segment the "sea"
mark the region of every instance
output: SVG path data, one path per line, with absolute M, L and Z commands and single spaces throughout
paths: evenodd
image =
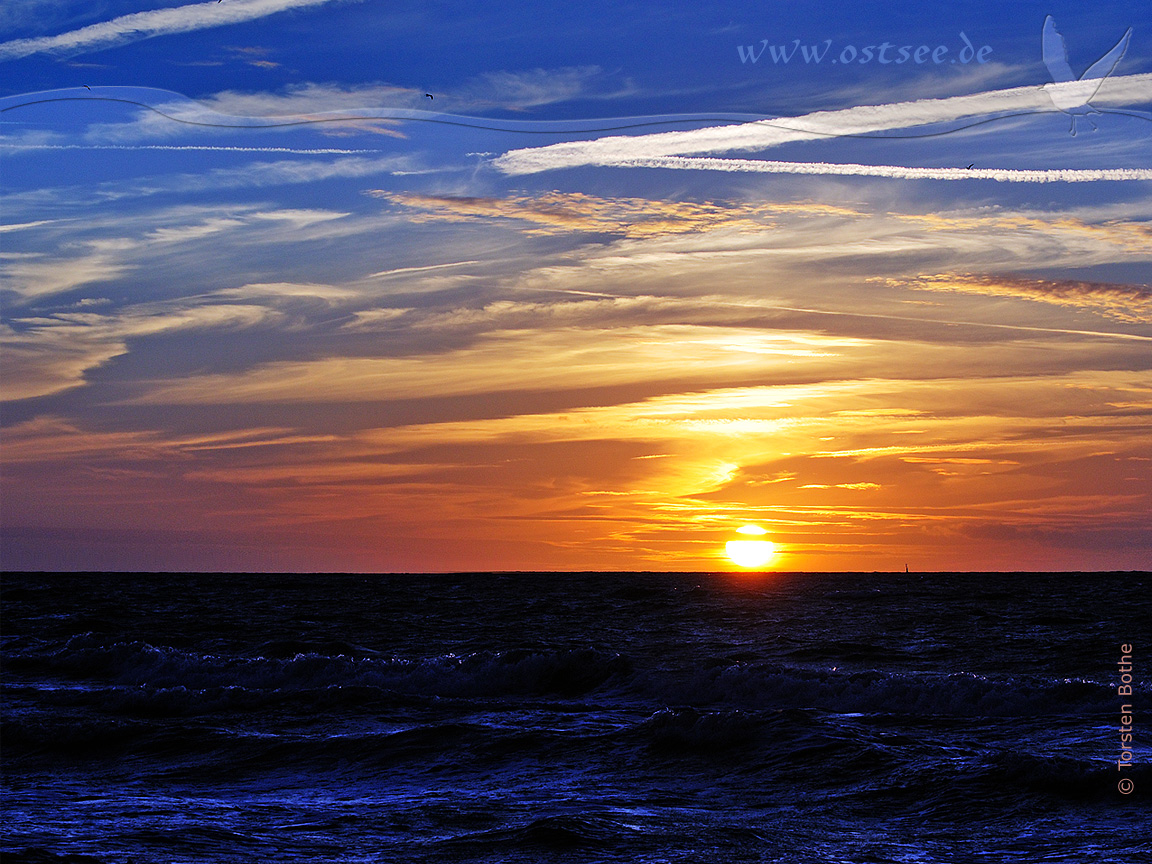
M 210 862 L 680 862 L 1135 864 L 1152 860 L 1152 577 L 1145 573 L 597 573 L 325 574 L 5 574 L 2 579 L 2 861 L 80 864 Z

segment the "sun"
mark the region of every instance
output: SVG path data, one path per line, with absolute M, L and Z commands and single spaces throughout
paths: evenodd
M 725 546 L 726 553 L 731 561 L 741 567 L 752 569 L 762 567 L 775 556 L 775 547 L 772 542 L 763 539 L 729 540 Z M 754 525 L 746 525 L 736 530 L 739 534 L 761 537 L 767 533 L 764 529 Z

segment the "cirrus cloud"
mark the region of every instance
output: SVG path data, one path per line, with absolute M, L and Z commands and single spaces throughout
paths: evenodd
M 133 13 L 53 36 L 18 39 L 0 43 L 0 61 L 17 59 L 40 53 L 70 55 L 113 47 L 125 43 L 158 36 L 187 32 L 249 21 L 287 10 L 326 4 L 334 0 L 231 0 L 227 5 L 212 0 L 204 3 Z

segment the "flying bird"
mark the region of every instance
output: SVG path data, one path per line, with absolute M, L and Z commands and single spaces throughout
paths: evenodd
M 1095 131 L 1096 127 L 1087 115 L 1101 113 L 1089 104 L 1095 96 L 1104 79 L 1112 73 L 1126 52 L 1132 32 L 1131 26 L 1114 47 L 1093 64 L 1077 79 L 1074 75 L 1068 61 L 1066 45 L 1063 37 L 1056 29 L 1053 18 L 1050 14 L 1045 20 L 1042 33 L 1042 45 L 1043 59 L 1053 80 L 1052 84 L 1043 86 L 1057 109 L 1071 116 L 1070 134 L 1076 136 L 1076 121 L 1079 116 L 1085 118 Z
M 974 167 L 974 163 L 973 163 L 969 165 L 966 170 L 970 170 Z
M 434 99 L 433 95 L 431 94 L 426 93 L 425 96 L 430 99 Z
M 84 87 L 90 91 L 91 91 L 91 87 L 90 86 L 85 84 Z

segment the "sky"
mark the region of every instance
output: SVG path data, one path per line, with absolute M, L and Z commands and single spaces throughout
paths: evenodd
M 407 2 L 403 0 L 32 0 L 0 7 L 0 559 L 3 569 L 251 571 L 736 570 L 724 548 L 746 524 L 765 529 L 777 570 L 1098 570 L 1152 568 L 1152 27 L 1126 3 L 851 3 Z

